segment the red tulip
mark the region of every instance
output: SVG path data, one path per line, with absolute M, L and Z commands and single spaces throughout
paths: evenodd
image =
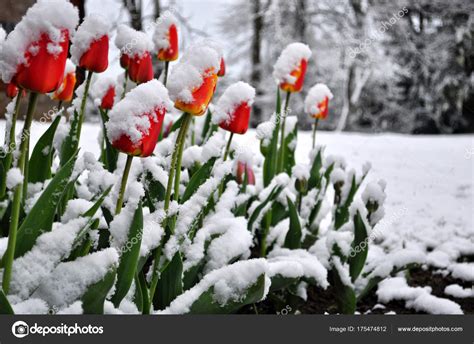
M 320 83 L 313 86 L 309 91 L 307 96 L 305 100 L 305 112 L 312 117 L 316 119 L 323 119 L 327 118 L 328 114 L 329 107 L 329 101 L 333 96 L 330 90 L 326 85 Z
M 146 114 L 143 116 L 148 116 L 150 124 L 149 130 L 145 131 L 141 131 L 142 137 L 139 142 L 135 143 L 126 135 L 122 135 L 116 140 L 112 142 L 113 147 L 122 152 L 126 154 L 135 156 L 146 157 L 150 156 L 153 152 L 156 145 L 158 141 L 159 134 L 162 126 L 165 113 L 166 112 L 164 108 L 157 108 L 153 114 Z
M 18 66 L 13 81 L 20 87 L 33 92 L 42 93 L 48 93 L 54 91 L 60 86 L 62 81 L 69 47 L 69 35 L 68 30 L 64 29 L 61 32 L 61 39 L 57 46 L 46 33 L 42 34 L 39 40 L 30 44 L 24 55 L 26 62 Z M 55 50 L 53 54 L 49 51 L 54 44 Z
M 303 59 L 302 59 L 298 67 L 292 71 L 290 75 L 294 77 L 296 79 L 293 83 L 285 82 L 280 83 L 280 87 L 283 91 L 290 92 L 300 92 L 303 86 L 304 81 L 307 67 L 307 60 Z
M 251 108 L 247 103 L 243 103 L 237 107 L 234 112 L 232 116 L 230 121 L 223 121 L 218 125 L 223 129 L 229 131 L 236 134 L 245 134 L 248 128 Z
M 16 97 L 19 91 L 18 87 L 15 84 L 10 82 L 7 86 L 6 89 L 6 93 L 7 97 L 11 98 L 12 99 Z
M 53 94 L 52 98 L 56 100 L 68 102 L 72 100 L 74 89 L 76 82 L 76 77 L 75 72 L 71 72 L 73 73 L 68 73 L 64 78 L 61 85 Z
M 113 86 L 111 86 L 107 91 L 104 96 L 103 96 L 101 101 L 100 108 L 104 110 L 111 110 L 114 104 L 115 92 L 115 87 Z
M 180 100 L 175 101 L 175 107 L 185 112 L 198 116 L 203 115 L 209 104 L 214 94 L 216 87 L 218 77 L 216 73 L 208 71 L 205 76 L 203 82 L 199 87 L 192 91 L 193 101 L 188 103 Z
M 141 56 L 135 55 L 133 59 L 130 59 L 129 66 L 129 78 L 133 81 L 138 84 L 147 82 L 153 79 L 153 73 L 152 58 L 150 53 L 147 52 Z
M 105 35 L 100 38 L 92 42 L 87 50 L 83 54 L 80 58 L 79 63 L 80 67 L 93 72 L 99 73 L 103 72 L 107 69 L 108 65 L 109 38 L 106 34 Z
M 168 47 L 163 49 L 158 50 L 158 59 L 162 61 L 173 61 L 177 59 L 178 57 L 179 52 L 178 45 L 178 35 L 177 28 L 175 24 L 173 24 L 169 26 L 167 35 Z
M 219 125 L 222 129 L 229 131 L 235 134 L 244 134 L 248 130 L 251 109 L 255 96 L 255 88 L 244 82 L 240 81 L 229 86 L 218 101 L 214 110 L 213 118 L 212 119 L 214 123 Z
M 255 177 L 254 173 L 252 169 L 247 163 L 241 162 L 239 161 L 237 164 L 236 179 L 238 184 L 242 184 L 244 182 L 245 178 L 245 173 L 247 176 L 247 184 L 250 185 L 255 185 Z
M 216 74 L 220 77 L 224 76 L 226 72 L 226 68 L 224 59 L 225 58 L 221 57 L 220 66 L 219 72 Z
M 129 155 L 134 156 L 146 157 L 152 154 L 160 134 L 165 114 L 172 104 L 169 98 L 167 90 L 158 80 L 154 79 L 136 87 L 126 94 L 124 99 L 117 103 L 109 113 L 109 120 L 106 125 L 107 136 L 114 147 L 118 150 Z
M 121 57 L 120 58 L 120 64 L 122 68 L 127 69 L 129 68 L 130 60 L 129 56 L 125 53 L 122 53 Z

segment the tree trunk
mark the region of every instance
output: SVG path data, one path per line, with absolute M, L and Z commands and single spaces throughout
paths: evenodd
M 251 83 L 256 89 L 257 97 L 262 95 L 262 93 L 260 85 L 261 81 L 261 36 L 263 28 L 263 19 L 261 13 L 261 0 L 254 0 L 253 3 L 252 13 L 253 15 L 253 37 L 251 45 L 251 62 L 252 66 L 251 79 Z M 257 105 L 257 101 L 253 108 L 252 125 L 254 126 L 261 122 L 262 113 L 262 109 Z
M 141 9 L 142 1 L 140 0 L 122 0 L 124 1 L 124 5 L 128 10 L 130 14 L 131 20 L 131 26 L 136 30 L 141 31 L 142 27 Z

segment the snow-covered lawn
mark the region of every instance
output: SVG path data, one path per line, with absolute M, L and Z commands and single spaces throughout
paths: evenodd
M 326 153 L 343 156 L 346 160 L 349 166 L 360 170 L 365 162 L 371 162 L 372 168 L 367 181 L 383 179 L 387 182 L 386 218 L 390 219 L 388 228 L 382 228 L 384 234 L 389 235 L 393 234 L 400 239 L 405 240 L 407 245 L 421 241 L 432 249 L 440 245 L 456 241 L 457 237 L 470 238 L 472 245 L 470 249 L 474 251 L 474 135 L 446 136 L 413 136 L 393 134 L 370 134 L 317 132 L 317 143 L 326 146 Z M 98 124 L 86 123 L 80 145 L 82 152 L 89 151 L 99 155 L 98 136 L 101 128 Z M 311 134 L 307 132 L 300 132 L 296 154 L 297 162 L 306 162 L 311 146 Z M 252 129 L 245 136 L 236 135 L 236 141 L 255 151 L 259 150 L 259 141 L 255 138 L 255 133 Z M 33 124 L 31 142 L 32 146 L 47 127 L 37 122 Z M 0 142 L 3 142 L 5 121 L 0 121 Z M 16 129 L 20 132 L 23 123 L 19 122 Z M 433 258 L 444 259 L 440 255 L 432 254 Z

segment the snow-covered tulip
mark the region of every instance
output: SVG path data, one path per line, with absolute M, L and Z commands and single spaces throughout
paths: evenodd
M 19 89 L 14 83 L 10 82 L 7 86 L 6 89 L 6 93 L 7 97 L 12 99 L 16 97 L 19 91 Z
M 217 82 L 217 71 L 219 70 L 220 62 L 218 54 L 215 50 L 207 46 L 196 45 L 190 48 L 184 55 L 181 61 L 172 69 L 167 87 L 170 91 L 170 95 L 175 104 L 176 108 L 192 115 L 200 116 L 205 112 L 214 94 Z
M 283 50 L 274 67 L 273 75 L 280 88 L 284 91 L 292 93 L 301 91 L 304 82 L 308 61 L 312 54 L 310 48 L 306 45 L 302 43 L 291 43 Z
M 28 137 L 39 93 L 50 93 L 60 86 L 63 77 L 68 51 L 69 41 L 79 20 L 78 10 L 69 2 L 65 0 L 41 0 L 30 7 L 22 19 L 8 36 L 2 47 L 0 54 L 0 68 L 3 81 L 7 84 L 13 81 L 20 88 L 31 91 L 29 102 L 22 133 L 22 137 Z M 22 200 L 26 197 L 28 176 L 25 168 L 28 164 L 29 139 L 22 139 L 20 143 L 17 165 L 22 176 L 21 181 L 14 187 L 11 205 L 10 222 L 7 249 L 2 259 L 3 267 L 3 292 L 8 294 L 16 245 L 16 239 Z
M 72 61 L 80 67 L 92 72 L 99 73 L 104 72 L 108 66 L 109 36 L 110 27 L 105 18 L 98 14 L 94 14 L 85 18 L 83 22 L 79 27 L 72 41 L 71 52 Z
M 166 11 L 162 17 L 158 18 L 153 37 L 153 42 L 154 42 L 157 53 L 158 60 L 169 62 L 170 61 L 175 61 L 178 57 L 179 53 L 178 40 L 178 36 L 177 21 L 174 15 L 170 11 Z
M 50 93 L 59 87 L 62 80 L 69 47 L 69 39 L 72 35 L 79 19 L 77 9 L 71 4 L 64 0 L 44 0 L 38 2 L 29 9 L 26 14 L 9 35 L 2 45 L 0 56 L 0 70 L 2 70 L 2 79 L 7 84 L 12 81 L 21 88 L 38 93 Z
M 291 93 L 300 92 L 303 86 L 308 61 L 312 54 L 310 48 L 305 44 L 296 42 L 288 45 L 282 52 L 274 66 L 274 70 L 273 75 L 280 89 L 287 92 L 284 111 L 283 113 L 278 114 L 282 119 L 281 123 L 280 144 L 280 152 L 277 163 L 277 171 L 282 173 L 285 153 L 285 147 L 284 143 L 285 137 L 285 129 L 286 117 L 289 107 L 289 102 Z
M 72 100 L 73 95 L 76 82 L 75 65 L 68 59 L 66 64 L 66 68 L 65 68 L 63 80 L 60 87 L 52 94 L 52 99 L 58 100 L 61 102 L 63 101 L 68 102 Z
M 319 83 L 312 87 L 309 91 L 307 96 L 305 100 L 304 108 L 306 113 L 315 119 L 315 122 L 313 126 L 313 149 L 315 145 L 316 132 L 318 123 L 320 119 L 324 119 L 327 117 L 329 108 L 329 100 L 333 99 L 333 94 L 325 84 Z
M 111 110 L 116 102 L 117 102 L 121 99 L 119 97 L 122 91 L 122 86 L 118 83 L 116 78 L 109 76 L 100 76 L 93 84 L 91 88 L 91 94 L 94 99 L 94 104 L 102 110 Z
M 172 103 L 168 96 L 168 92 L 161 82 L 154 79 L 139 85 L 126 94 L 125 98 L 118 102 L 110 112 L 109 120 L 106 124 L 107 137 L 113 146 L 118 150 L 128 155 L 116 208 L 116 213 L 120 212 L 126 185 L 126 182 L 131 165 L 133 156 L 145 157 L 150 156 L 153 152 L 158 140 L 159 135 L 166 111 L 170 109 Z
M 250 185 L 255 185 L 255 175 L 252 168 L 245 162 L 241 162 L 240 160 L 237 164 L 236 173 L 236 180 L 238 184 L 243 184 L 245 180 L 246 177 L 247 179 L 247 184 Z
M 141 84 L 126 94 L 125 98 L 116 104 L 109 114 L 109 120 L 106 125 L 108 138 L 114 147 L 118 150 L 129 155 L 144 157 L 150 156 L 152 154 L 158 139 L 165 114 L 172 104 L 169 98 L 167 89 L 158 81 L 154 79 L 146 83 Z
M 229 86 L 217 102 L 214 112 L 213 122 L 218 125 L 223 129 L 235 134 L 245 134 L 248 128 L 251 109 L 255 96 L 255 89 L 247 83 L 240 81 Z
M 126 69 L 126 77 L 124 80 L 124 89 L 126 89 L 126 83 L 128 77 L 137 84 L 144 83 L 153 79 L 153 69 L 151 52 L 153 52 L 154 45 L 151 39 L 143 32 L 138 31 L 125 25 L 120 25 L 118 28 L 115 43 L 121 53 L 120 63 L 123 68 Z

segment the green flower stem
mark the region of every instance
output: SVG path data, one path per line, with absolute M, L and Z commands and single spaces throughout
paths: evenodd
M 226 161 L 230 151 L 230 148 L 234 133 L 232 131 L 231 133 L 226 146 L 223 158 L 223 161 Z M 224 180 L 223 180 L 220 185 L 219 188 L 219 197 L 222 195 L 224 187 Z
M 93 73 L 92 71 L 88 71 L 87 73 L 87 77 L 84 92 L 82 99 L 79 117 L 79 120 L 77 130 L 77 138 L 78 142 L 79 142 L 81 134 L 82 125 L 84 120 L 84 116 L 87 98 L 90 86 Z
M 162 224 L 162 227 L 166 232 L 168 227 L 167 225 L 168 221 L 167 212 L 169 208 L 173 186 L 173 182 L 176 171 L 177 184 L 179 190 L 179 174 L 177 172 L 181 167 L 181 157 L 186 136 L 187 129 L 193 116 L 189 113 L 185 113 L 185 117 L 183 123 L 181 124 L 175 144 L 171 160 L 167 186 L 164 204 L 164 208 L 166 216 Z M 155 251 L 152 272 L 152 276 L 149 293 L 150 307 L 153 305 L 153 301 L 158 281 L 159 262 L 163 245 L 160 245 Z M 175 200 L 178 201 L 179 196 L 179 192 L 175 192 Z M 173 233 L 174 229 L 170 227 L 171 234 Z
M 2 285 L 4 293 L 8 293 L 12 271 L 12 266 L 15 252 L 17 232 L 19 223 L 19 219 L 23 189 L 23 183 L 28 183 L 24 176 L 23 182 L 16 186 L 13 197 L 9 232 L 7 249 L 2 260 L 4 264 L 4 269 Z M 28 139 L 38 96 L 38 93 L 32 92 L 30 94 L 28 107 L 21 138 L 20 149 L 20 154 L 17 166 L 23 175 L 28 159 L 27 154 L 29 141 Z
M 169 63 L 171 62 L 167 61 L 165 63 L 163 84 L 164 84 L 165 87 L 167 84 L 168 75 L 169 65 Z
M 315 148 L 316 138 L 316 133 L 318 125 L 319 119 L 317 118 L 316 117 L 315 122 L 313 128 L 313 133 L 312 146 L 313 150 Z
M 119 192 L 119 194 L 116 205 L 115 214 L 117 215 L 121 212 L 122 208 L 124 195 L 129 174 L 131 166 L 133 160 L 133 156 L 131 155 L 127 155 L 127 158 L 124 170 L 122 177 L 121 184 Z
M 180 181 L 181 169 L 182 157 L 184 146 L 184 144 L 186 140 L 186 136 L 191 120 L 193 116 L 191 114 L 187 114 L 182 125 L 183 134 L 180 139 L 179 149 L 176 162 L 175 170 L 174 193 L 174 200 L 179 201 L 179 191 Z
M 121 99 L 124 99 L 126 92 L 127 85 L 128 79 L 128 70 L 126 69 L 125 71 L 123 85 L 123 89 L 121 97 Z
M 281 128 L 281 132 L 280 151 L 280 155 L 278 159 L 278 166 L 277 171 L 278 173 L 283 171 L 284 167 L 285 147 L 284 143 L 285 137 L 285 130 L 286 118 L 289 106 L 289 102 L 291 93 L 287 92 L 284 111 L 283 110 L 283 114 L 280 114 L 280 118 L 284 117 L 283 118 Z
M 5 134 L 5 144 L 6 154 L 4 162 L 4 175 L 1 181 L 0 188 L 0 199 L 4 197 L 6 193 L 6 173 L 10 168 L 12 163 L 13 157 L 13 153 L 16 147 L 15 136 L 16 122 L 20 107 L 21 101 L 21 94 L 22 90 L 19 90 L 18 94 L 16 98 L 15 106 L 14 111 L 12 115 L 11 121 L 10 132 Z M 6 138 L 9 137 L 8 144 Z

